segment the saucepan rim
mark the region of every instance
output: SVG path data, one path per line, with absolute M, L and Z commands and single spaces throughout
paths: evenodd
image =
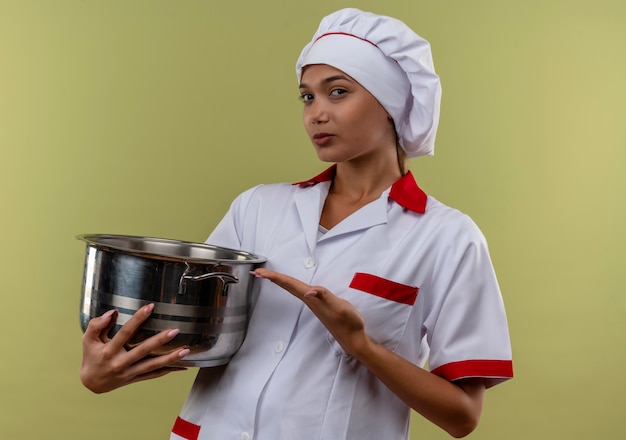
M 218 246 L 205 243 L 201 243 L 167 238 L 159 238 L 147 236 L 128 235 L 118 234 L 80 234 L 75 237 L 85 242 L 90 246 L 107 251 L 121 253 L 155 259 L 165 259 L 175 261 L 196 263 L 226 262 L 229 264 L 260 264 L 268 261 L 265 257 L 241 250 Z M 128 246 L 121 243 L 123 240 L 135 242 L 151 242 L 155 244 L 163 244 L 170 245 L 170 249 L 176 246 L 180 246 L 189 249 L 197 249 L 201 252 L 204 251 L 219 252 L 228 254 L 228 258 L 211 258 L 195 255 L 183 255 L 165 251 L 156 252 L 152 251 Z

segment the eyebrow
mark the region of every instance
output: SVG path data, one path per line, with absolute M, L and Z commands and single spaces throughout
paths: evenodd
M 342 80 L 344 80 L 352 82 L 352 80 L 346 76 L 342 75 L 333 75 L 335 76 L 328 77 L 322 80 L 321 83 L 323 85 L 331 83 L 335 81 Z M 300 89 L 310 88 L 307 84 L 303 83 L 302 82 L 299 86 Z

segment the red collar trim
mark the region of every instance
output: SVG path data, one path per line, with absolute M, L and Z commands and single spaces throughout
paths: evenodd
M 400 205 L 410 210 L 421 214 L 425 213 L 428 196 L 418 185 L 411 171 L 409 171 L 392 185 L 389 197 L 395 201 Z
M 427 195 L 417 184 L 411 172 L 409 171 L 393 184 L 389 193 L 389 197 L 397 203 L 405 208 L 418 213 L 426 213 Z M 333 165 L 316 176 L 308 180 L 294 183 L 293 185 L 299 185 L 304 187 L 313 186 L 320 183 L 332 180 L 336 172 L 336 165 Z
M 331 181 L 334 177 L 336 173 L 336 164 L 335 164 L 325 170 L 316 176 L 310 179 L 303 181 L 293 183 L 293 185 L 299 185 L 304 187 L 313 186 L 319 183 L 322 183 L 327 181 Z

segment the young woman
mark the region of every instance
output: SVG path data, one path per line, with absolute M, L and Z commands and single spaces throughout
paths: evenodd
M 244 344 L 227 366 L 201 369 L 171 435 L 171 439 L 253 439 L 257 440 L 326 439 L 408 439 L 411 408 L 456 437 L 465 436 L 475 428 L 481 415 L 485 389 L 512 377 L 511 353 L 505 312 L 484 237 L 470 218 L 428 196 L 418 187 L 406 164 L 406 158 L 432 153 L 439 114 L 440 84 L 433 68 L 429 44 L 397 19 L 345 8 L 323 19 L 312 41 L 303 50 L 296 66 L 303 105 L 303 123 L 321 161 L 334 164 L 320 175 L 296 184 L 260 185 L 241 194 L 207 241 L 211 244 L 250 251 L 268 257 L 267 267 L 254 271 L 263 280 Z M 175 369 L 165 366 L 188 354 L 185 349 L 153 359 L 144 356 L 175 336 L 178 331 L 163 332 L 128 352 L 123 344 L 151 312 L 152 306 L 145 306 L 109 341 L 101 341 L 116 312 L 92 320 L 83 338 L 82 383 L 97 393 L 141 380 L 158 377 Z

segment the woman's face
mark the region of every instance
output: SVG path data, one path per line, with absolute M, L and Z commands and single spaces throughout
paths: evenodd
M 351 77 L 342 71 L 327 65 L 320 64 L 305 67 L 301 78 L 300 93 L 304 105 L 303 118 L 305 128 L 317 152 L 319 159 L 326 162 L 342 162 L 367 159 L 376 160 L 383 154 L 395 153 L 395 134 L 390 116 L 382 106 L 370 93 Z

